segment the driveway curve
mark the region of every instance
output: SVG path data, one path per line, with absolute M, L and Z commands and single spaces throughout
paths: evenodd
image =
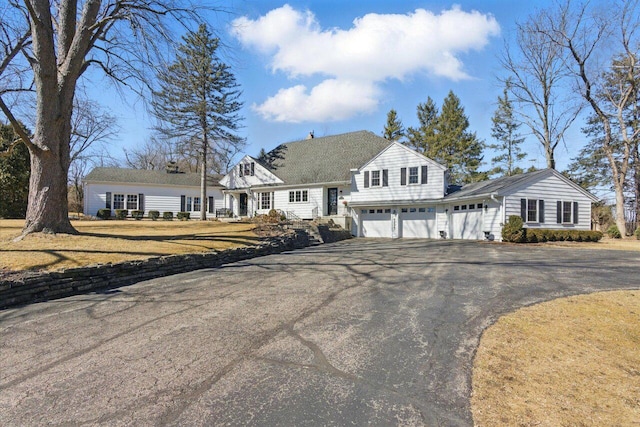
M 527 305 L 564 296 L 613 289 L 638 289 L 640 253 L 583 250 L 479 242 L 357 239 L 144 282 L 103 293 L 90 294 L 0 311 L 0 425 L 318 425 L 386 425 L 471 426 L 470 397 L 472 359 L 482 331 L 501 315 Z

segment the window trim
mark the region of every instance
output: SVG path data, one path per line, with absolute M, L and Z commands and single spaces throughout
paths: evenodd
M 420 170 L 421 170 L 419 166 L 410 166 L 412 167 L 408 167 L 407 178 L 407 184 L 410 185 L 419 185 L 420 183 Z M 413 173 L 411 172 L 415 172 L 415 174 Z
M 113 210 L 120 209 L 129 211 L 140 210 L 141 206 L 142 200 L 141 196 L 145 196 L 141 193 L 117 193 L 107 192 L 112 193 L 111 198 L 111 205 L 113 208 Z M 135 208 L 128 208 L 129 204 L 129 198 L 135 198 Z M 120 203 L 115 199 L 119 196 L 123 197 L 121 203 L 122 203 L 121 207 L 116 207 L 116 203 Z
M 261 210 L 268 210 L 272 209 L 272 192 L 260 192 L 259 195 L 259 205 Z
M 371 177 L 370 187 L 381 187 L 382 182 L 381 177 L 381 171 L 379 170 L 372 170 L 370 175 Z
M 308 188 L 303 190 L 289 190 L 289 203 L 296 204 L 308 203 L 309 201 L 309 192 Z

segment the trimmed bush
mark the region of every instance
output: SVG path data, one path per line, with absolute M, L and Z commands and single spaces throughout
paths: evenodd
M 527 228 L 525 229 L 526 241 L 530 243 L 535 242 L 571 241 L 582 242 L 597 242 L 602 239 L 603 233 L 598 231 L 582 230 L 549 229 Z
M 618 225 L 613 224 L 606 230 L 606 234 L 611 238 L 613 238 L 620 239 L 622 236 L 617 226 Z
M 105 209 L 99 209 L 96 216 L 101 219 L 106 220 L 110 219 L 112 215 L 112 213 L 111 209 Z
M 163 212 L 163 219 L 166 220 L 170 221 L 173 220 L 173 212 Z
M 115 210 L 116 214 L 116 219 L 121 220 L 122 220 L 126 219 L 129 213 L 128 210 L 124 209 L 117 209 Z
M 154 221 L 156 221 L 160 216 L 160 212 L 156 210 L 153 210 L 148 212 L 148 217 Z
M 637 227 L 634 233 L 635 236 L 637 240 L 640 240 L 640 226 L 638 227 Z
M 140 210 L 133 210 L 131 213 L 132 218 L 136 219 L 137 220 L 142 220 L 142 219 L 144 215 L 144 211 Z
M 190 212 L 178 212 L 177 215 L 177 219 L 182 221 L 186 221 L 190 219 Z
M 523 222 L 522 218 L 518 216 L 513 215 L 509 217 L 507 223 L 503 226 L 502 235 L 504 241 L 509 242 L 521 243 L 526 241 L 526 232 L 523 227 Z

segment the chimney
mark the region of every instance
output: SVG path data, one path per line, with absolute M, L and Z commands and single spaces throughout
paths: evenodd
M 166 171 L 167 173 L 172 174 L 179 173 L 179 167 L 176 161 L 169 161 L 166 166 Z
M 313 139 L 314 137 L 314 131 L 310 131 L 306 139 L 309 140 L 309 139 Z

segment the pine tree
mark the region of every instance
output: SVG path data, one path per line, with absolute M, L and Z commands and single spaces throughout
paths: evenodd
M 217 54 L 219 39 L 213 38 L 205 25 L 201 25 L 197 32 L 192 32 L 184 37 L 174 62 L 165 70 L 159 73 L 160 90 L 155 92 L 152 104 L 156 115 L 164 124 L 160 130 L 165 135 L 199 154 L 199 166 L 201 174 L 201 219 L 206 219 L 206 196 L 208 155 L 216 152 L 216 147 L 222 145 L 244 145 L 244 140 L 236 135 L 241 119 L 238 113 L 242 105 L 239 99 L 241 93 L 229 66 L 220 60 Z
M 0 153 L 4 153 L 0 158 L 0 218 L 24 218 L 26 214 L 28 200 L 30 169 L 30 156 L 27 147 L 24 143 L 19 143 L 15 144 L 19 139 L 15 133 L 13 127 L 9 125 L 0 124 Z M 23 127 L 24 132 L 31 133 Z M 6 151 L 11 147 L 10 151 Z
M 500 154 L 492 159 L 492 164 L 496 166 L 489 173 L 509 176 L 523 172 L 522 168 L 517 166 L 517 162 L 525 158 L 527 154 L 522 152 L 520 145 L 526 140 L 517 132 L 520 125 L 516 120 L 514 116 L 514 112 L 511 100 L 508 97 L 509 83 L 508 80 L 502 97 L 498 96 L 498 106 L 492 118 L 492 131 L 491 136 L 497 140 L 497 144 L 492 144 L 488 146 L 490 149 L 497 150 Z
M 408 128 L 409 140 L 407 144 L 426 156 L 442 164 L 448 168 L 451 183 L 466 183 L 479 181 L 487 178 L 487 173 L 478 171 L 482 158 L 483 142 L 477 138 L 476 134 L 468 131 L 469 122 L 458 97 L 451 90 L 444 101 L 440 112 L 430 96 L 426 103 L 418 105 L 417 112 L 420 128 Z
M 405 136 L 405 130 L 401 120 L 397 116 L 396 110 L 392 109 L 387 113 L 387 122 L 384 128 L 383 133 L 383 137 L 388 140 L 393 141 L 398 141 Z

